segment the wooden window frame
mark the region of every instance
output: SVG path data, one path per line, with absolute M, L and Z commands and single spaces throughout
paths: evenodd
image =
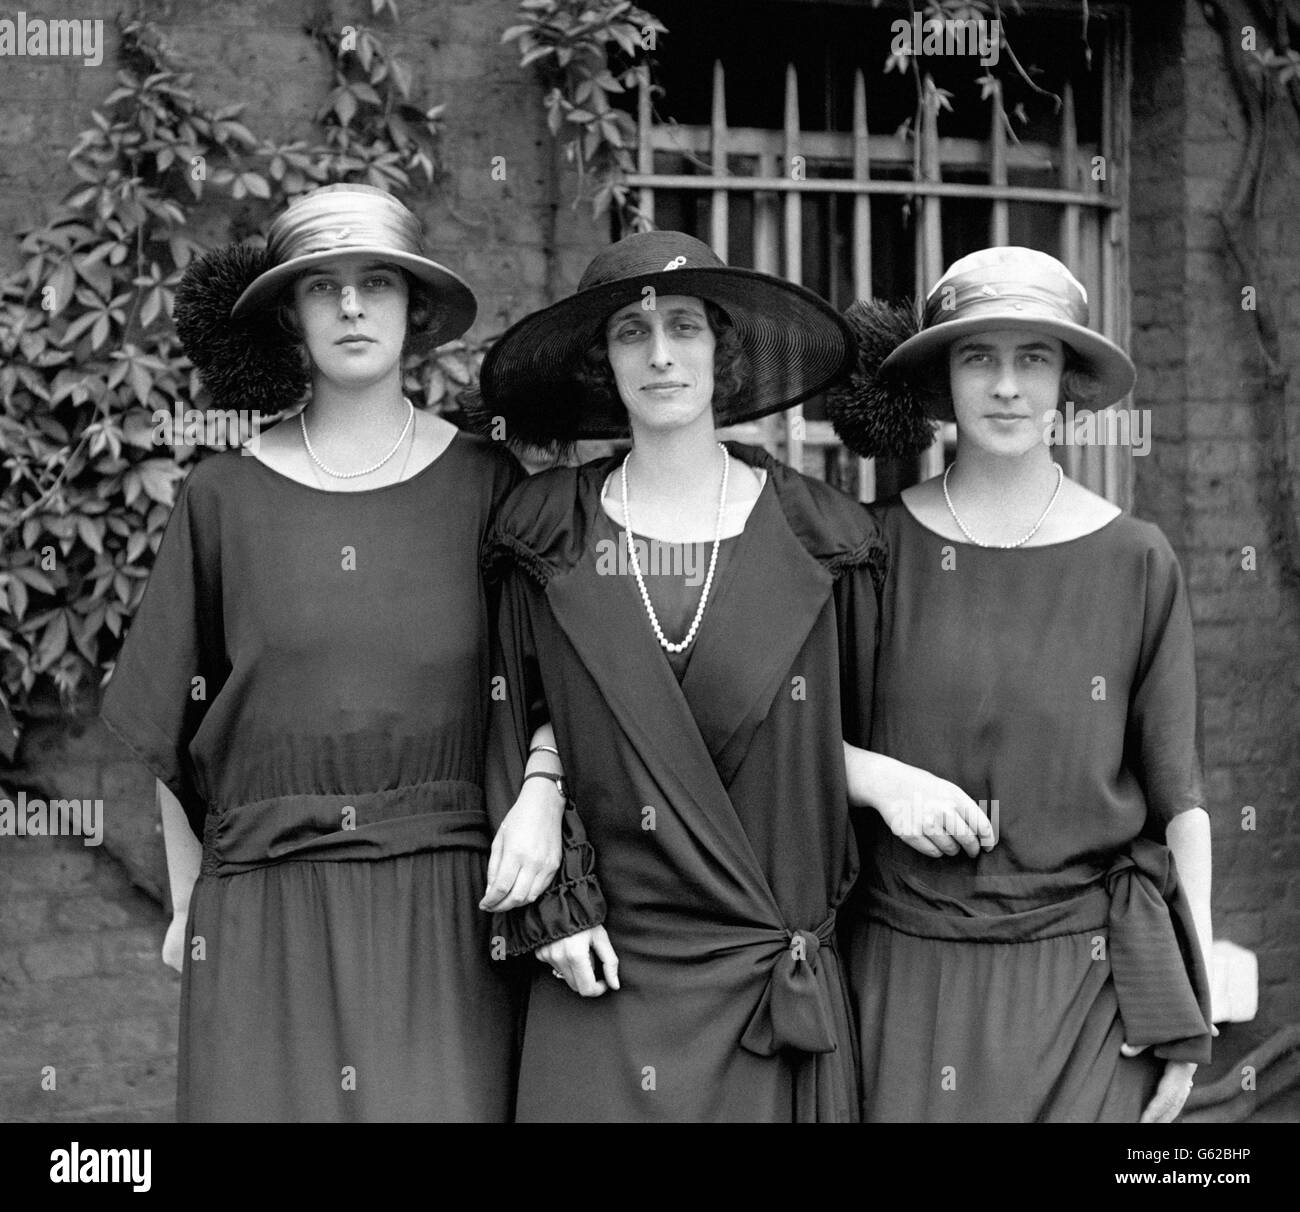
M 938 133 L 938 100 L 932 80 L 925 79 L 918 148 L 908 139 L 868 131 L 868 92 L 862 67 L 854 73 L 851 132 L 803 131 L 800 126 L 798 81 L 794 64 L 786 64 L 782 129 L 729 128 L 726 116 L 726 82 L 721 60 L 713 62 L 711 115 L 708 125 L 655 125 L 648 87 L 638 97 L 637 171 L 627 181 L 638 190 L 638 206 L 653 224 L 657 192 L 677 191 L 709 197 L 709 244 L 724 258 L 728 255 L 729 196 L 739 190 L 754 195 L 753 267 L 801 283 L 802 195 L 839 193 L 852 195 L 852 279 L 855 298 L 871 297 L 871 209 L 873 197 L 908 196 L 919 211 L 914 229 L 915 280 L 927 287 L 941 275 L 944 199 L 976 199 L 990 203 L 989 244 L 1008 243 L 1010 207 L 1018 202 L 1046 203 L 1060 207 L 1060 256 L 1088 289 L 1094 327 L 1125 348 L 1129 340 L 1129 97 L 1131 42 L 1127 10 L 1119 3 L 1093 5 L 1094 18 L 1107 22 L 1101 57 L 1100 142 L 1090 146 L 1078 142 L 1073 91 L 1065 84 L 1058 143 L 1008 143 L 999 116 L 1000 96 L 994 91 L 986 140 L 943 138 Z M 729 436 L 762 444 L 795 466 L 816 473 L 839 444 L 828 421 L 805 421 L 801 405 L 780 415 L 728 430 Z M 1053 451 L 1069 475 L 1127 510 L 1132 505 L 1132 451 L 1123 446 L 1063 445 Z M 1059 183 L 1052 188 L 1008 185 L 1009 169 L 1054 164 Z M 946 425 L 921 460 L 922 477 L 941 471 L 955 441 L 955 427 Z M 801 177 L 779 171 L 797 157 L 845 166 L 850 177 Z M 690 175 L 655 172 L 655 154 L 689 155 L 709 165 L 708 174 Z M 857 491 L 863 501 L 875 496 L 875 471 L 872 460 L 857 460 Z M 872 178 L 873 167 L 910 167 L 919 162 L 920 180 Z M 755 176 L 738 175 L 729 169 L 728 156 L 750 156 L 759 168 Z M 945 171 L 984 171 L 989 175 L 986 184 L 944 180 Z M 1025 4 L 1026 15 L 1063 11 L 1060 3 Z M 1090 161 L 1099 154 L 1106 166 L 1105 181 L 1093 181 Z

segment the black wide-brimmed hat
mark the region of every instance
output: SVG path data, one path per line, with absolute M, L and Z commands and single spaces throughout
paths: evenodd
M 630 434 L 627 412 L 620 400 L 592 400 L 574 375 L 580 361 L 612 312 L 629 303 L 669 295 L 694 296 L 724 308 L 748 359 L 749 372 L 740 392 L 715 413 L 716 424 L 726 426 L 768 415 L 816 395 L 849 371 L 856 357 L 852 331 L 830 305 L 809 290 L 769 274 L 727 266 L 706 244 L 679 231 L 652 231 L 625 237 L 598 255 L 583 274 L 576 293 L 517 322 L 488 351 L 480 372 L 481 401 L 473 409 L 483 423 L 500 416 L 509 438 L 528 445 L 544 446 L 587 438 L 620 438 Z

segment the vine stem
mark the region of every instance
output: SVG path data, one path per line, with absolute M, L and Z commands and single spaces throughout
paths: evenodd
M 1256 411 L 1265 440 L 1275 492 L 1268 508 L 1280 537 L 1279 561 L 1284 583 L 1300 590 L 1300 529 L 1296 515 L 1296 487 L 1300 474 L 1291 456 L 1292 436 L 1291 412 L 1287 389 L 1292 378 L 1283 354 L 1279 328 L 1267 292 L 1259 289 L 1265 278 L 1259 252 L 1259 222 L 1268 158 L 1266 154 L 1270 114 L 1267 77 L 1259 87 L 1251 80 L 1239 56 L 1235 29 L 1250 24 L 1250 12 L 1241 10 L 1232 0 L 1207 0 L 1203 10 L 1209 24 L 1219 36 L 1228 73 L 1248 127 L 1248 139 L 1238 166 L 1236 188 L 1217 216 L 1227 247 L 1248 283 L 1257 284 L 1254 323 L 1259 351 L 1266 369 L 1264 397 L 1258 401 Z M 1289 91 L 1294 109 L 1300 117 L 1300 95 L 1292 81 Z

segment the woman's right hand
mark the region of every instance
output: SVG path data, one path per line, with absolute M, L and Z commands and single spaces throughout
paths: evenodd
M 599 997 L 609 989 L 619 990 L 618 959 L 602 924 L 535 949 L 534 954 L 538 961 L 548 965 L 556 976 L 563 978 L 572 990 L 584 997 Z M 591 956 L 593 951 L 601 963 L 605 981 L 596 978 Z
M 856 749 L 850 759 L 863 759 L 850 766 L 852 800 L 874 807 L 895 836 L 928 857 L 953 856 L 961 850 L 972 858 L 996 845 L 996 831 L 982 807 L 957 786 L 924 770 L 878 754 Z
M 162 949 L 162 959 L 165 964 L 179 972 L 183 970 L 184 957 L 185 953 L 187 914 L 178 913 L 173 916 L 166 933 Z

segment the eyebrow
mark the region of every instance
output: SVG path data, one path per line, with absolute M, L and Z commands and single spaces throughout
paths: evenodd
M 995 347 L 990 343 L 980 342 L 973 340 L 962 340 L 957 343 L 956 348 L 957 352 L 976 351 L 983 352 L 992 351 Z M 1043 341 L 1034 341 L 1016 345 L 1016 351 L 1041 351 L 1052 352 L 1054 347 Z
M 616 313 L 611 317 L 609 323 L 614 324 L 627 320 L 637 318 L 643 313 L 639 303 L 635 303 Z M 684 305 L 668 309 L 665 314 L 672 317 L 685 315 L 701 319 L 705 319 L 705 314 L 702 309 L 691 305 Z
M 368 273 L 379 271 L 386 271 L 396 273 L 401 273 L 400 267 L 388 262 L 370 262 L 362 264 L 359 268 L 359 272 Z M 338 271 L 327 267 L 323 266 L 306 270 L 303 274 L 303 278 L 312 277 L 327 277 L 334 278 L 338 277 Z

